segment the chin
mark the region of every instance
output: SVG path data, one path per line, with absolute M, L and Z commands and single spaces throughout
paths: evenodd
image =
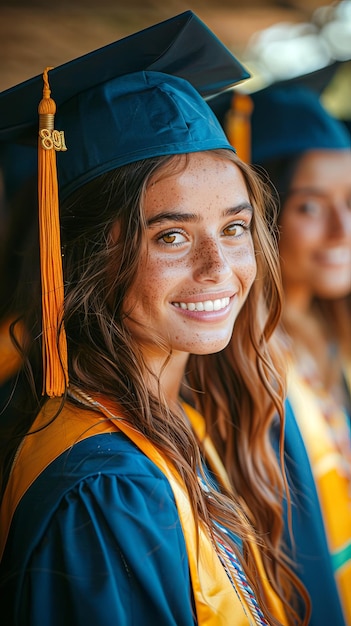
M 227 338 L 227 339 L 222 341 L 210 343 L 206 345 L 199 346 L 198 350 L 195 348 L 191 350 L 191 354 L 202 355 L 214 354 L 220 352 L 225 349 L 228 345 L 230 341 L 231 338 Z
M 329 285 L 315 290 L 315 296 L 322 299 L 329 300 L 338 299 L 343 298 L 351 294 L 351 284 L 343 285 L 339 285 L 335 282 L 333 285 Z

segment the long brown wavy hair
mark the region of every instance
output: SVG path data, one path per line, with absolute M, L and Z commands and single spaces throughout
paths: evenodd
M 236 164 L 243 173 L 254 212 L 252 232 L 258 268 L 256 280 L 236 321 L 231 343 L 218 354 L 190 357 L 183 386 L 205 418 L 208 430 L 225 463 L 233 489 L 219 493 L 209 484 L 207 493 L 199 486 L 198 471 L 202 471 L 201 448 L 190 428 L 185 427 L 183 416 L 167 406 L 159 383 L 159 394 L 151 393 L 146 381 L 151 377 L 140 349 L 126 326 L 125 297 L 140 271 L 140 254 L 145 228 L 143 202 L 148 185 L 157 177 L 165 177 L 186 167 L 188 157 L 184 155 L 160 157 L 127 165 L 96 178 L 63 202 L 61 209 L 62 247 L 65 287 L 64 321 L 68 346 L 70 384 L 89 394 L 101 394 L 121 407 L 126 420 L 140 431 L 172 461 L 185 482 L 196 520 L 202 523 L 212 536 L 215 523 L 222 523 L 242 541 L 243 552 L 230 540 L 269 623 L 279 624 L 271 613 L 255 564 L 252 548 L 253 537 L 260 550 L 267 577 L 283 602 L 290 624 L 308 623 L 295 610 L 294 597 L 308 603 L 304 589 L 290 569 L 281 544 L 283 499 L 285 486 L 284 474 L 269 442 L 269 429 L 274 418 L 282 421 L 285 381 L 274 332 L 279 320 L 281 309 L 280 279 L 274 225 L 265 219 L 269 197 L 257 175 L 229 150 L 213 150 L 213 154 Z M 25 362 L 35 392 L 22 424 L 17 429 L 17 437 L 23 435 L 44 400 L 40 397 L 42 379 L 40 333 L 38 303 L 33 307 L 34 295 L 26 313 L 26 325 L 34 341 L 26 347 Z M 117 222 L 119 227 L 117 240 L 110 235 Z M 171 355 L 169 346 L 165 346 L 165 363 Z M 13 443 L 6 460 L 8 465 L 14 451 Z M 155 335 L 155 343 L 162 340 Z

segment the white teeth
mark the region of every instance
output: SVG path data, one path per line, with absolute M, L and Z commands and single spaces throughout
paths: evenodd
M 213 303 L 213 310 L 216 311 L 221 310 L 219 309 L 223 308 L 222 306 L 222 300 L 220 299 L 216 299 Z
M 342 247 L 343 248 L 337 248 L 326 251 L 322 254 L 322 258 L 327 262 L 334 263 L 346 263 L 350 262 L 351 258 L 351 253 L 350 249 Z
M 228 306 L 230 301 L 230 297 L 221 298 L 221 299 L 202 301 L 204 302 L 198 302 L 194 303 L 192 302 L 188 303 L 180 302 L 181 303 L 175 302 L 173 304 L 175 306 L 184 310 L 195 311 L 205 311 L 207 312 L 218 311 Z

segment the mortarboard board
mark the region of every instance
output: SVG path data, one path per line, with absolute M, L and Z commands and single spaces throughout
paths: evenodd
M 218 92 L 249 77 L 249 73 L 206 25 L 190 10 L 98 49 L 53 69 L 50 73 L 50 83 L 58 108 L 64 102 L 78 94 L 107 82 L 116 77 L 147 70 L 161 72 L 186 79 L 205 97 Z M 26 129 L 31 128 L 36 122 L 34 115 L 41 92 L 42 77 L 39 75 L 3 92 L 0 96 L 0 141 L 4 141 L 8 136 L 12 141 L 18 136 L 25 136 Z M 25 96 L 26 108 L 22 105 Z
M 311 90 L 320 96 L 324 90 L 331 82 L 338 70 L 342 65 L 341 61 L 336 60 L 328 64 L 313 71 L 298 75 L 291 78 L 277 81 L 271 84 L 282 86 L 280 87 L 298 86 L 305 87 Z
M 247 71 L 209 29 L 190 10 L 72 61 L 50 71 L 50 86 L 47 71 L 0 94 L 0 142 L 38 143 L 37 113 L 39 104 L 40 130 L 39 151 L 39 201 L 42 269 L 44 368 L 47 374 L 43 389 L 50 395 L 62 395 L 67 374 L 64 330 L 61 325 L 63 302 L 63 285 L 58 215 L 58 193 L 56 169 L 56 150 L 58 154 L 59 193 L 61 199 L 102 173 L 140 159 L 220 148 L 233 149 L 204 98 L 249 77 Z M 57 105 L 56 127 L 63 130 L 57 131 L 52 124 Z M 59 380 L 62 369 L 56 365 L 63 361 L 64 378 Z M 59 356 L 56 343 L 58 333 L 61 347 Z M 50 98 L 51 90 L 55 101 Z
M 189 10 L 180 15 L 155 25 L 65 64 L 50 71 L 50 87 L 57 106 L 57 126 L 64 129 L 68 152 L 60 158 L 59 168 L 60 198 L 88 180 L 90 170 L 92 176 L 107 170 L 109 160 L 112 168 L 134 160 L 176 151 L 175 145 L 179 142 L 178 152 L 196 150 L 196 140 L 200 149 L 206 149 L 206 138 L 215 143 L 219 138 L 214 125 L 208 130 L 207 123 L 212 121 L 202 100 L 192 91 L 193 86 L 204 98 L 250 76 L 246 70 L 200 19 Z M 7 141 L 36 144 L 37 139 L 37 109 L 42 89 L 42 76 L 37 76 L 0 94 L 0 142 Z M 189 124 L 186 115 L 191 117 L 192 128 L 198 132 L 180 143 L 180 129 L 170 115 L 170 104 L 172 100 L 188 109 L 183 122 Z M 155 133 L 162 131 L 162 145 L 155 143 Z M 191 82 L 192 87 L 177 81 L 177 76 Z M 151 72 L 167 74 L 167 78 L 155 74 L 151 80 Z M 152 126 L 150 126 L 150 106 L 153 113 Z M 165 93 L 165 84 L 174 86 L 168 88 L 168 97 Z M 180 92 L 184 96 L 177 102 Z

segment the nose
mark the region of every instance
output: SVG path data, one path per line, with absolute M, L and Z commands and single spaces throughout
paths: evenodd
M 329 219 L 328 230 L 331 237 L 337 238 L 341 239 L 347 237 L 351 238 L 351 209 L 347 202 L 339 201 L 338 203 L 334 203 L 332 211 L 330 212 Z
M 205 282 L 222 283 L 231 275 L 232 269 L 230 264 L 219 242 L 212 238 L 209 237 L 200 241 L 194 252 L 194 275 L 196 280 L 200 282 Z

